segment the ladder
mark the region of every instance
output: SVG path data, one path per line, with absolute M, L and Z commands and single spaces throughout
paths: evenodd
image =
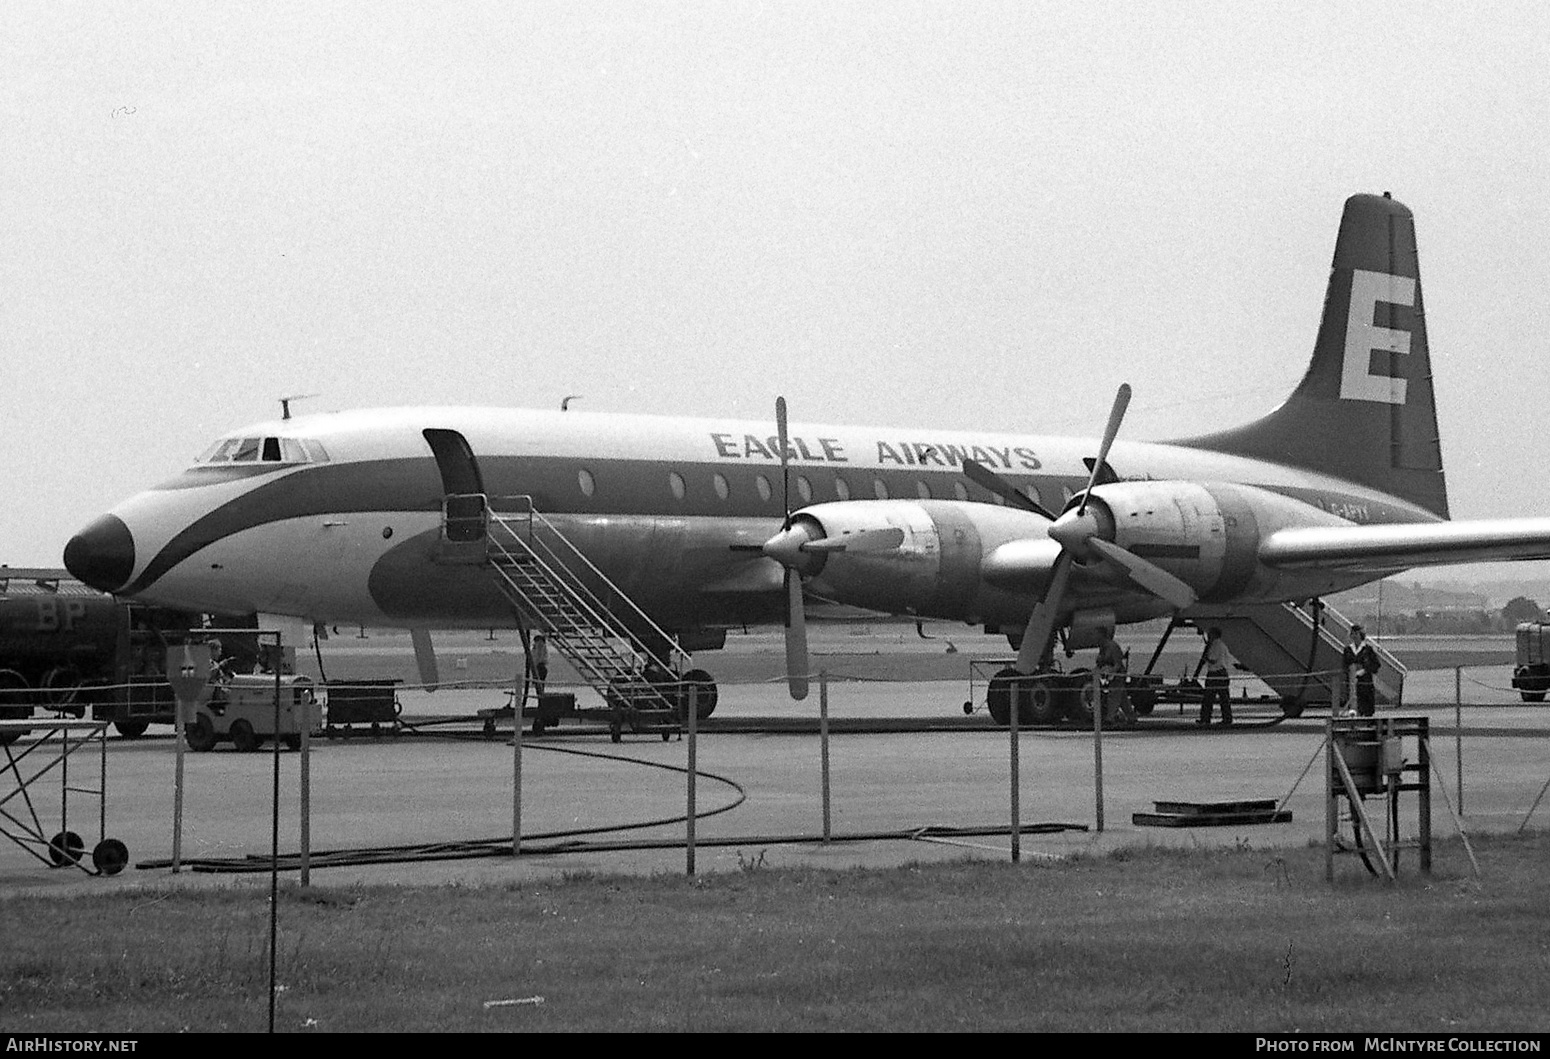
M 553 646 L 612 710 L 611 732 L 616 742 L 624 723 L 639 732 L 645 722 L 665 737 L 677 728 L 684 706 L 684 687 L 676 676 L 688 668 L 691 658 L 533 506 L 531 496 L 496 497 L 463 494 L 444 498 L 442 541 L 454 550 L 481 547 L 483 563 L 491 572 L 499 589 L 534 631 L 544 631 Z M 611 608 L 598 593 L 612 600 Z
M 1232 654 L 1290 706 L 1338 703 L 1344 698 L 1342 654 L 1352 624 L 1335 609 L 1317 600 L 1304 605 L 1295 602 L 1228 606 L 1197 605 L 1184 613 L 1200 629 L 1218 625 Z M 1406 668 L 1393 654 L 1374 642 L 1382 666 L 1374 678 L 1377 702 L 1389 705 L 1401 704 Z

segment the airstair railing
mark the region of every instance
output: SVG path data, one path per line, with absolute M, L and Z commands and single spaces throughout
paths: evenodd
M 494 530 L 497 526 L 541 565 L 571 601 L 595 625 L 608 630 L 645 655 L 645 660 L 669 672 L 682 672 L 692 663 L 690 656 L 675 644 L 671 637 L 589 559 L 550 521 L 537 511 L 530 495 L 500 496 L 491 497 L 484 494 L 452 495 L 444 498 L 444 537 L 449 540 L 466 540 L 467 518 L 478 518 L 487 549 L 498 553 L 494 556 L 514 563 L 516 558 Z M 629 632 L 631 625 L 649 630 L 660 643 L 669 645 L 669 658 L 661 658 L 645 641 Z M 598 597 L 578 571 L 597 579 L 617 602 L 612 609 Z

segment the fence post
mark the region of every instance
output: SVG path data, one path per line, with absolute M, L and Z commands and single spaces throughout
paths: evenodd
M 514 681 L 512 703 L 513 725 L 513 834 L 511 854 L 515 859 L 520 853 L 522 776 L 521 736 L 525 677 L 525 665 L 524 674 Z
M 1462 666 L 1455 666 L 1455 731 L 1456 753 L 1458 812 L 1460 817 L 1465 816 L 1462 753 L 1462 721 L 1461 704 Z
M 1023 689 L 1018 680 L 1012 680 L 1008 721 L 1009 737 L 1011 859 L 1014 863 L 1020 861 L 1020 808 L 1019 804 L 1020 784 L 1019 749 L 1020 693 Z
M 819 675 L 820 734 L 821 752 L 821 782 L 823 842 L 826 846 L 831 840 L 831 796 L 828 709 L 828 678 L 825 670 L 820 670 Z
M 1103 691 L 1099 670 L 1095 667 L 1092 672 L 1094 735 L 1096 830 L 1099 834 L 1104 831 L 1104 811 L 1102 753 L 1102 737 Z
M 695 876 L 695 847 L 697 756 L 697 719 L 698 685 L 691 681 L 688 686 L 687 727 L 688 751 L 686 843 L 686 873 L 690 876 Z

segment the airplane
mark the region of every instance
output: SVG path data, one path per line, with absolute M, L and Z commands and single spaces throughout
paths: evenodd
M 596 567 L 600 593 L 628 597 L 640 608 L 630 627 L 648 646 L 665 638 L 689 652 L 723 644 L 728 627 L 785 622 L 792 695 L 806 694 L 805 598 L 916 618 L 950 620 L 1007 635 L 1020 674 L 1047 668 L 1053 640 L 1066 632 L 1190 613 L 1190 607 L 1313 599 L 1417 566 L 1550 558 L 1550 518 L 1450 521 L 1412 212 L 1389 195 L 1358 194 L 1346 200 L 1312 359 L 1290 398 L 1259 420 L 1212 434 L 1159 443 L 1118 440 L 1130 388 L 1122 387 L 1102 439 L 787 423 L 784 400 L 771 423 L 503 408 L 404 408 L 298 415 L 226 433 L 182 473 L 135 495 L 84 527 L 65 547 L 64 564 L 77 578 L 101 590 L 166 606 L 222 613 L 283 614 L 313 622 L 406 627 L 416 634 L 423 676 L 434 676 L 428 629 L 522 627 L 524 616 L 481 563 L 456 554 L 458 536 L 477 538 L 496 497 L 521 497 Z M 472 534 L 458 531 L 457 512 L 476 520 Z

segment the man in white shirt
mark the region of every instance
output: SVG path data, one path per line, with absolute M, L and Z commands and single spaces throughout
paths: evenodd
M 1230 690 L 1230 668 L 1242 668 L 1233 657 L 1222 638 L 1221 628 L 1213 626 L 1208 630 L 1206 643 L 1201 662 L 1206 672 L 1205 689 L 1197 725 L 1209 725 L 1214 703 L 1220 703 L 1223 727 L 1232 725 Z

